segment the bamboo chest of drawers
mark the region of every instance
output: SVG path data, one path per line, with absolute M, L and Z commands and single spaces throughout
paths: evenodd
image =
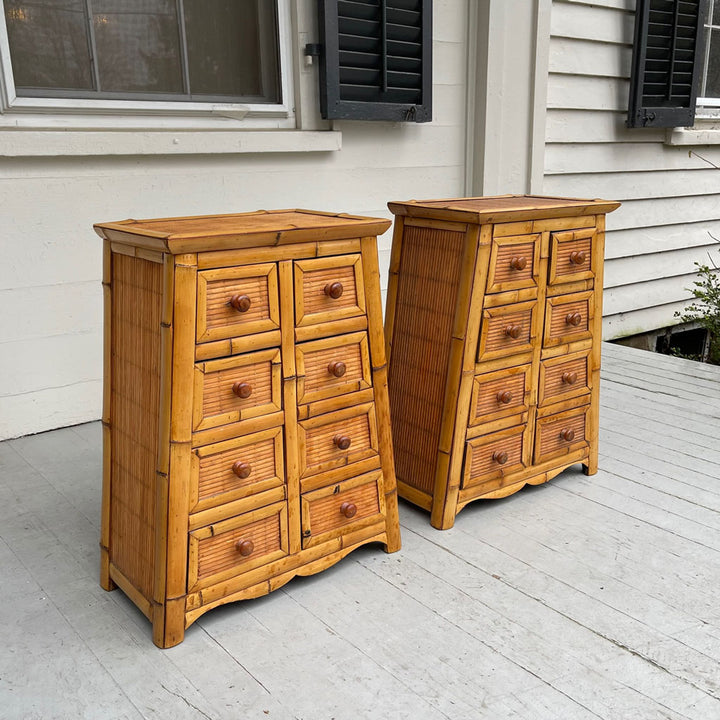
M 582 463 L 587 475 L 597 471 L 598 402 L 605 214 L 619 207 L 617 202 L 524 196 L 494 197 L 388 203 L 395 217 L 385 324 L 395 462 L 399 495 L 431 512 L 431 523 L 442 530 L 451 527 L 458 512 L 473 499 L 505 497 L 527 485 L 544 483 L 574 463 Z
M 322 571 L 365 542 L 380 541 L 388 552 L 400 548 L 397 503 L 391 444 L 376 238 L 391 225 L 388 220 L 297 210 L 231 215 L 101 223 L 94 228 L 105 241 L 104 270 L 105 308 L 104 463 L 101 544 L 101 585 L 108 590 L 118 585 L 152 622 L 154 643 L 164 648 L 181 642 L 186 628 L 204 612 L 223 603 L 264 595 L 295 577 Z

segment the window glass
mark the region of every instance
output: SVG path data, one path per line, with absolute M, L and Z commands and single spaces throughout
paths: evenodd
M 704 93 L 706 97 L 720 98 L 720 29 L 715 28 L 710 31 L 707 67 L 706 68 L 705 89 Z

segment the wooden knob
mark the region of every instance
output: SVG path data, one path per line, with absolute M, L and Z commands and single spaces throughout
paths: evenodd
M 505 451 L 501 451 L 497 450 L 492 453 L 492 459 L 499 464 L 504 465 L 508 460 L 508 453 Z
M 251 305 L 251 298 L 247 295 L 242 295 L 236 294 L 231 297 L 229 304 L 238 311 L 243 313 L 248 311 Z
M 232 469 L 236 476 L 241 479 L 245 479 L 251 475 L 252 469 L 251 465 L 245 462 L 241 461 L 237 461 L 233 464 Z
M 560 435 L 561 439 L 567 442 L 572 442 L 575 436 L 574 430 L 570 428 L 568 428 L 561 430 Z
M 254 549 L 254 544 L 251 540 L 247 539 L 248 540 L 239 540 L 235 543 L 235 547 L 239 554 L 244 557 L 248 557 L 253 553 Z
M 501 391 L 497 393 L 497 399 L 499 403 L 508 404 L 512 401 L 513 395 L 511 391 L 505 390 L 506 391 Z
M 333 299 L 337 299 L 342 296 L 344 289 L 342 283 L 335 281 L 337 282 L 329 283 L 324 287 L 324 293 L 329 297 Z
M 573 371 L 567 371 L 562 374 L 562 382 L 572 386 L 577 380 L 577 373 Z
M 586 256 L 584 251 L 572 251 L 569 256 L 570 262 L 577 265 L 581 265 L 585 262 Z
M 342 377 L 346 372 L 346 366 L 344 362 L 340 361 L 331 361 L 328 366 L 328 372 L 335 377 L 338 378 Z
M 574 326 L 579 326 L 582 322 L 582 317 L 580 313 L 575 312 L 573 313 L 568 313 L 566 316 L 566 324 Z
M 354 503 L 350 502 L 343 502 L 340 507 L 340 511 L 343 516 L 347 518 L 351 518 L 355 516 L 357 512 L 357 507 Z
M 337 448 L 341 450 L 346 450 L 350 447 L 351 443 L 351 439 L 347 436 L 341 435 L 334 435 L 333 441 Z
M 520 271 L 524 269 L 527 265 L 527 259 L 523 256 L 519 257 L 513 257 L 510 264 L 512 269 Z
M 232 387 L 233 393 L 242 399 L 246 399 L 250 397 L 252 393 L 252 388 L 250 384 L 246 382 L 235 382 Z
M 518 339 L 522 331 L 521 325 L 508 325 L 505 329 L 505 334 L 509 337 L 513 339 Z

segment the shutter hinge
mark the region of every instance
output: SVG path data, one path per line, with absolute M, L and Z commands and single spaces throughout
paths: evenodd
M 653 111 L 648 112 L 645 108 L 644 110 L 643 108 L 641 117 L 642 125 L 646 126 L 651 123 L 656 119 L 656 115 Z
M 317 58 L 321 57 L 323 47 L 322 44 L 316 43 L 307 43 L 304 50 L 305 62 L 306 65 L 312 65 L 313 61 L 313 58 L 317 57 Z

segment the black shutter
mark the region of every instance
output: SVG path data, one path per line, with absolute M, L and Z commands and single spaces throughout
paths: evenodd
M 703 26 L 707 18 L 708 0 L 637 0 L 636 8 L 635 31 L 627 127 L 677 127 L 693 125 L 698 84 L 702 67 L 705 32 Z
M 431 120 L 432 0 L 318 0 L 320 16 L 321 48 L 320 83 L 322 117 L 341 119 L 405 121 L 425 122 Z

